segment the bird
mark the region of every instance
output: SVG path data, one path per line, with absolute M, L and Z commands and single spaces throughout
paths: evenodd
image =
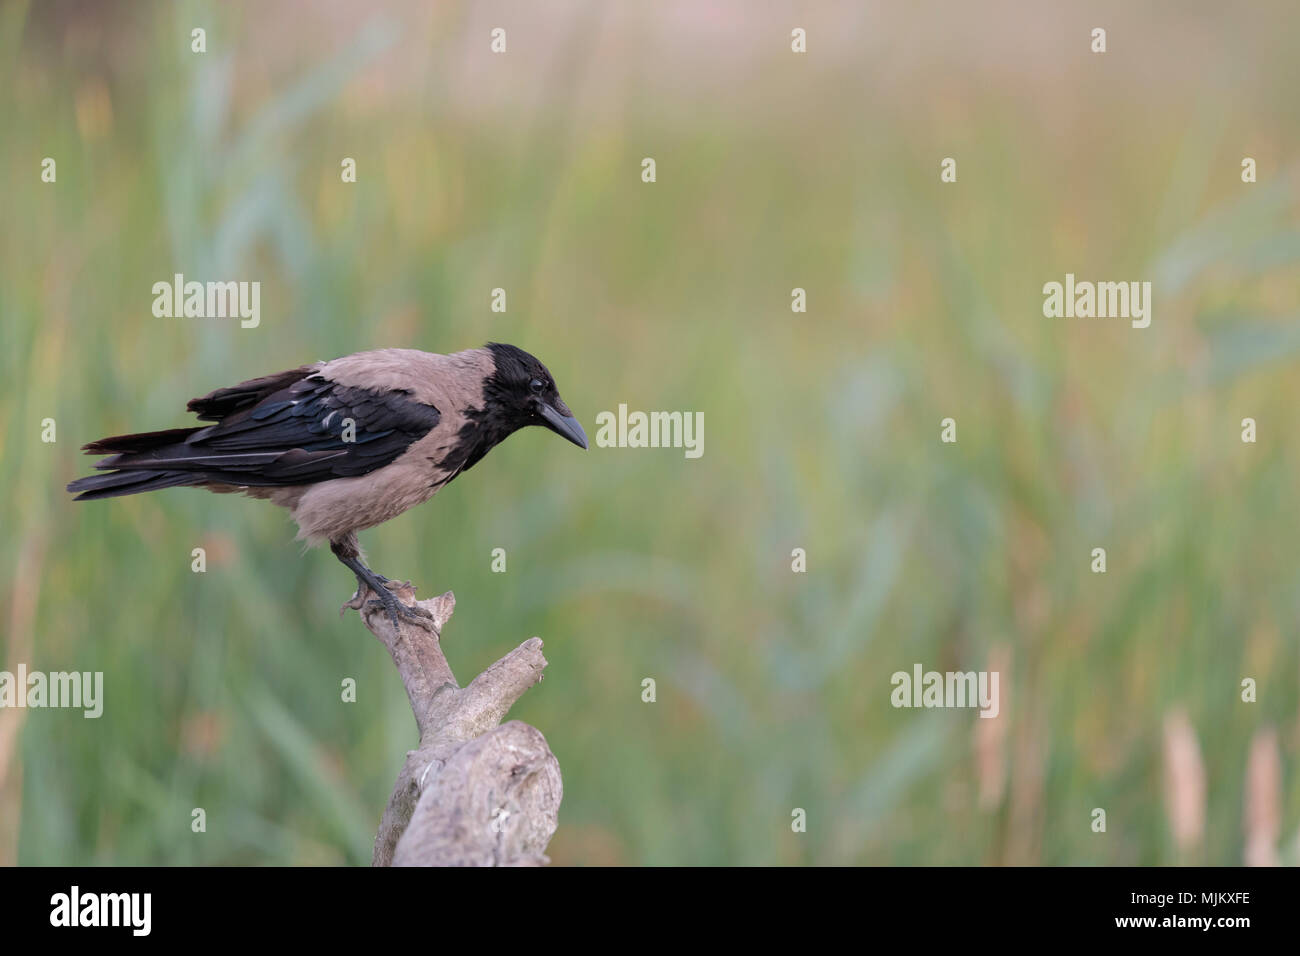
M 356 576 L 358 602 L 369 588 L 397 629 L 400 618 L 427 626 L 429 611 L 401 602 L 386 585 L 390 581 L 367 566 L 356 533 L 385 522 L 426 501 L 518 429 L 537 424 L 586 450 L 586 432 L 559 395 L 553 376 L 540 360 L 517 346 L 491 342 L 482 347 L 443 355 L 409 348 L 386 348 L 361 352 L 248 380 L 189 401 L 186 409 L 208 424 L 103 438 L 82 446 L 87 454 L 107 456 L 92 466 L 102 473 L 74 480 L 66 486 L 78 501 L 103 499 L 180 486 L 197 487 L 220 493 L 237 492 L 287 508 L 308 547 L 328 542 L 333 555 Z

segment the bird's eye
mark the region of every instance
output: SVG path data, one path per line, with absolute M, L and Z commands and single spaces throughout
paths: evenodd
M 544 382 L 539 379 L 533 379 L 530 383 L 530 390 L 535 394 L 541 393 L 544 388 Z

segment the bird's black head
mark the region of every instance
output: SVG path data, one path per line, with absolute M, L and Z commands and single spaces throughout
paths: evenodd
M 484 394 L 491 407 L 491 412 L 510 430 L 532 425 L 542 425 L 584 449 L 588 447 L 585 432 L 557 391 L 554 381 L 546 367 L 534 356 L 512 345 L 488 342 L 486 348 L 493 358 L 495 369 L 484 384 Z

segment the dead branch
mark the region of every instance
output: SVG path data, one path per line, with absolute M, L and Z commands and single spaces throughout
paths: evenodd
M 418 605 L 433 615 L 428 628 L 403 620 L 397 630 L 384 610 L 364 604 L 368 591 L 343 606 L 358 609 L 367 628 L 385 645 L 395 663 L 413 709 L 420 738 L 418 748 L 408 753 L 376 835 L 373 866 L 538 865 L 549 862 L 543 853 L 556 828 L 562 787 L 558 763 L 539 730 L 518 721 L 499 723 L 526 690 L 541 680 L 546 663 L 540 638 L 533 637 L 493 664 L 462 689 L 457 683 L 441 649 L 441 634 L 455 607 L 454 595 L 449 591 L 436 598 L 416 602 L 411 584 L 389 586 L 405 603 Z

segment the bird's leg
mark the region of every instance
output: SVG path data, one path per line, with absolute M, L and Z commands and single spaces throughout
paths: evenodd
M 366 589 L 374 593 L 377 600 L 371 603 L 382 607 L 391 619 L 395 629 L 399 627 L 399 617 L 427 627 L 433 615 L 421 607 L 413 607 L 402 602 L 386 585 L 390 580 L 373 571 L 362 562 L 355 533 L 330 542 L 332 553 L 356 576 L 359 600 Z

